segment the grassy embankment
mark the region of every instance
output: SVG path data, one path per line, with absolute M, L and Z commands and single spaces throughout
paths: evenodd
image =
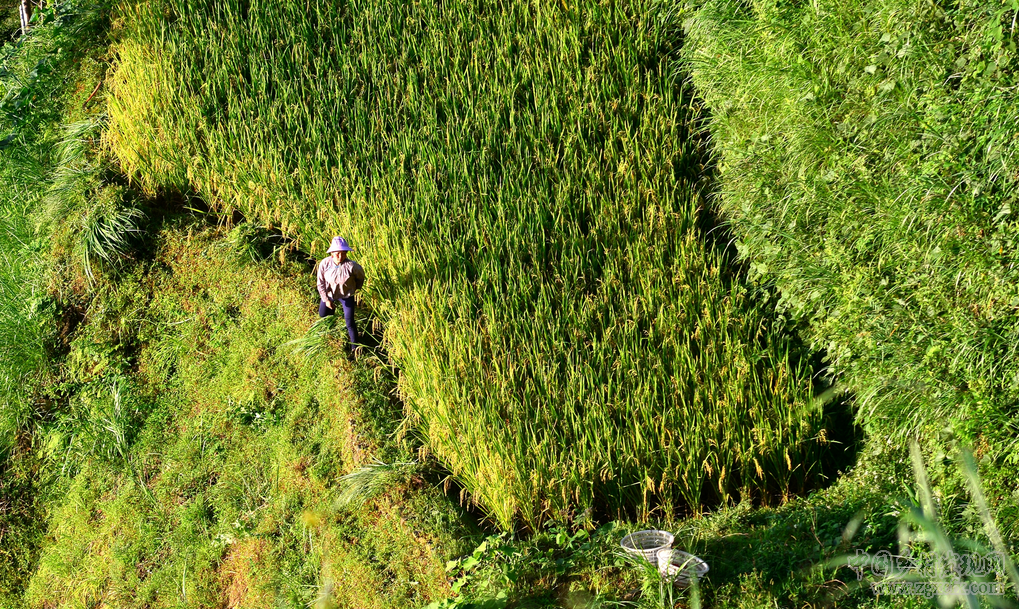
M 1019 453 L 1015 404 L 1019 398 L 1019 287 L 1017 207 L 1019 120 L 1016 3 L 971 1 L 934 4 L 856 1 L 831 6 L 761 2 L 751 4 L 712 0 L 695 3 L 684 51 L 696 88 L 712 111 L 710 126 L 720 168 L 720 208 L 731 221 L 740 249 L 755 273 L 776 283 L 781 294 L 780 311 L 800 321 L 810 344 L 827 352 L 840 384 L 856 393 L 860 421 L 881 444 L 903 445 L 905 438 L 920 437 L 930 453 L 948 452 L 955 439 L 974 446 L 1008 538 L 1019 534 L 1019 487 L 1014 472 Z M 947 513 L 961 506 L 961 482 L 939 463 L 935 473 Z
M 383 444 L 390 429 L 375 429 L 368 415 L 391 419 L 391 405 L 385 395 L 363 397 L 371 382 L 352 383 L 353 368 L 327 359 L 311 360 L 294 355 L 285 343 L 310 324 L 309 297 L 301 273 L 284 273 L 268 264 L 237 265 L 237 254 L 222 231 L 169 227 L 153 235 L 156 249 L 114 282 L 103 279 L 71 344 L 63 376 L 69 403 L 40 433 L 48 465 L 62 474 L 47 490 L 50 528 L 26 596 L 29 605 L 105 603 L 115 606 L 302 606 L 332 584 L 332 599 L 343 606 L 388 607 L 419 604 L 449 595 L 444 562 L 464 551 L 463 538 L 471 533 L 441 492 L 418 479 L 395 479 L 386 493 L 361 510 L 334 510 L 337 477 L 375 458 L 406 459 L 405 455 Z
M 81 60 L 81 54 L 68 48 L 55 52 L 69 37 L 59 34 L 46 39 L 21 38 L 16 2 L 0 2 L 0 104 L 0 596 L 0 606 L 18 607 L 16 598 L 29 577 L 45 530 L 43 501 L 39 500 L 39 462 L 34 456 L 33 421 L 36 417 L 36 391 L 50 364 L 50 346 L 56 334 L 54 301 L 46 293 L 43 277 L 48 230 L 37 228 L 30 215 L 46 194 L 38 186 L 44 178 L 44 160 L 27 151 L 35 142 L 53 135 L 49 128 L 58 109 L 45 101 L 60 88 L 59 78 L 70 65 Z M 80 27 L 87 29 L 91 24 L 86 21 Z
M 697 232 L 707 154 L 695 131 L 699 112 L 674 65 L 677 33 L 669 14 L 643 2 L 577 5 L 460 3 L 450 6 L 404 3 L 185 2 L 170 0 L 139 5 L 125 13 L 126 28 L 112 87 L 110 145 L 131 176 L 149 187 L 192 188 L 222 211 L 238 209 L 254 221 L 275 226 L 318 255 L 331 234 L 347 235 L 370 274 L 365 296 L 386 327 L 385 344 L 400 373 L 400 389 L 431 450 L 503 528 L 603 514 L 667 515 L 721 501 L 782 497 L 818 482 L 824 432 L 805 357 L 724 267 L 722 256 Z

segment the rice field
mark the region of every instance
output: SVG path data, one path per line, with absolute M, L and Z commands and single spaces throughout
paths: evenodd
M 318 258 L 334 233 L 346 236 L 369 277 L 363 297 L 385 325 L 385 346 L 400 371 L 399 389 L 430 450 L 499 525 L 507 529 L 631 509 L 642 519 L 745 498 L 771 500 L 815 484 L 825 433 L 805 361 L 763 305 L 756 304 L 696 227 L 704 206 L 706 145 L 699 136 L 700 108 L 674 67 L 679 37 L 674 15 L 652 2 L 581 3 L 472 2 L 428 3 L 156 0 L 123 7 L 118 66 L 110 84 L 110 126 L 105 140 L 129 175 L 149 189 L 176 188 L 195 191 L 223 211 L 241 210 L 249 219 L 283 230 Z

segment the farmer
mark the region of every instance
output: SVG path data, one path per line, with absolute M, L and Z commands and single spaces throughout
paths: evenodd
M 364 269 L 355 261 L 348 259 L 347 252 L 353 251 L 343 238 L 337 236 L 332 239 L 331 245 L 326 252 L 330 255 L 319 263 L 317 274 L 317 287 L 321 300 L 319 307 L 319 316 L 324 317 L 334 314 L 336 304 L 340 303 L 343 308 L 344 317 L 350 341 L 350 349 L 353 350 L 358 344 L 357 330 L 354 316 L 355 306 L 354 292 L 361 288 L 365 279 Z

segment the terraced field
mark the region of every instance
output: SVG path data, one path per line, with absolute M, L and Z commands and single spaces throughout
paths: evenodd
M 400 389 L 431 450 L 503 528 L 572 518 L 590 511 L 648 516 L 746 497 L 780 497 L 816 483 L 822 422 L 802 355 L 726 269 L 726 262 L 699 230 L 707 174 L 705 141 L 697 135 L 701 111 L 674 65 L 680 33 L 672 12 L 642 2 L 569 6 L 469 1 L 441 7 L 425 4 L 172 2 L 147 3 L 129 10 L 112 90 L 109 143 L 129 173 L 149 188 L 193 188 L 225 213 L 233 210 L 292 235 L 301 246 L 320 253 L 331 234 L 347 235 L 370 276 L 366 296 L 385 327 L 386 347 L 400 371 Z

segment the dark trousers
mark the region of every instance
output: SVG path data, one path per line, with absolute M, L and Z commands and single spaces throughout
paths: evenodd
M 355 309 L 355 297 L 339 299 L 343 309 L 345 323 L 350 341 L 350 346 L 352 350 L 358 343 L 357 339 L 358 337 L 356 323 L 354 315 Z M 320 302 L 319 311 L 319 317 L 325 317 L 334 314 L 336 308 L 331 308 L 324 302 Z

